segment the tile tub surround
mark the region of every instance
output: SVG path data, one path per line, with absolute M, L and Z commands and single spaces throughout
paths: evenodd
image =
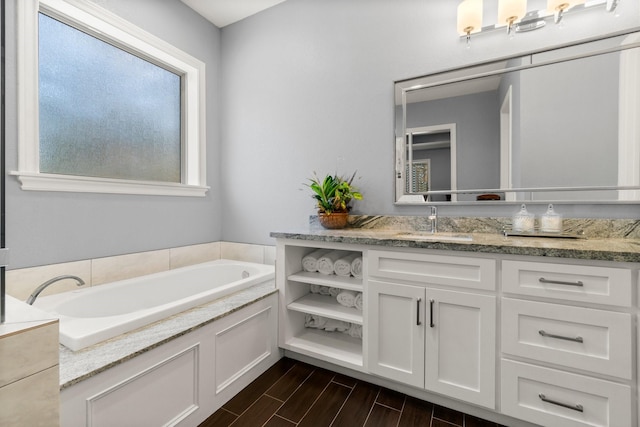
M 57 426 L 59 415 L 59 397 L 58 374 L 59 369 L 58 336 L 58 321 L 46 313 L 7 295 L 6 303 L 7 311 L 6 322 L 0 325 L 0 357 L 3 366 L 0 370 L 0 425 Z
M 202 244 L 129 254 L 50 265 L 11 270 L 6 271 L 7 294 L 24 301 L 38 285 L 53 277 L 65 274 L 72 274 L 80 277 L 85 281 L 87 286 L 94 286 L 111 282 L 169 270 L 223 258 L 243 261 L 275 265 L 275 247 L 231 242 L 213 242 Z M 42 296 L 74 290 L 77 286 L 74 280 L 67 279 L 56 283 L 43 291 Z
M 270 281 L 253 287 L 201 306 L 185 311 L 158 322 L 92 346 L 82 350 L 73 352 L 60 344 L 60 390 L 64 389 L 141 354 L 226 316 L 276 292 L 275 281 Z
M 502 228 L 511 220 L 503 218 L 458 218 L 438 217 L 438 232 L 448 232 L 467 233 L 473 236 L 473 241 L 418 241 L 399 236 L 398 232 L 417 231 L 424 232 L 430 230 L 426 216 L 417 217 L 354 216 L 349 221 L 350 227 L 340 230 L 328 230 L 321 228 L 312 216 L 308 230 L 285 232 L 272 232 L 271 237 L 303 240 L 333 242 L 392 247 L 404 247 L 515 255 L 538 256 L 563 258 L 625 262 L 640 262 L 640 220 L 565 219 L 565 229 L 575 232 L 583 231 L 587 239 L 579 239 L 502 236 Z

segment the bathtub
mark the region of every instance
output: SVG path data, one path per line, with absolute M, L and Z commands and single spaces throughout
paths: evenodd
M 74 351 L 78 350 L 149 324 L 194 307 L 274 279 L 274 266 L 227 260 L 217 260 L 209 262 L 101 285 L 38 298 L 33 306 L 56 315 L 60 321 L 60 343 Z

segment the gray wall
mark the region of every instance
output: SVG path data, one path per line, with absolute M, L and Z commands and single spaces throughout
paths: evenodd
M 561 33 L 555 27 L 507 39 L 502 31 L 474 38 L 469 50 L 455 33 L 456 3 L 448 0 L 290 0 L 219 31 L 178 0 L 94 0 L 115 13 L 199 58 L 207 64 L 207 150 L 209 195 L 205 198 L 179 198 L 31 192 L 21 191 L 14 177 L 7 178 L 7 244 L 12 250 L 10 269 L 219 240 L 265 244 L 273 244 L 269 231 L 303 228 L 314 211 L 312 199 L 303 184 L 313 173 L 357 171 L 365 200 L 356 204 L 355 213 L 407 215 L 425 214 L 425 207 L 394 207 L 393 152 L 394 128 L 393 81 L 626 30 L 640 26 L 640 7 L 636 1 L 620 1 L 618 19 L 599 11 L 582 14 L 578 25 L 567 25 Z M 7 171 L 17 169 L 15 110 L 15 1 L 7 1 Z M 637 216 L 637 206 L 568 206 L 556 208 L 565 215 L 626 217 Z M 440 209 L 440 215 L 511 215 L 512 207 L 447 206 Z
M 207 75 L 207 179 L 211 189 L 205 198 L 114 195 L 22 191 L 15 177 L 9 175 L 6 186 L 6 230 L 7 246 L 11 249 L 10 269 L 179 246 L 219 240 L 221 236 L 220 169 L 219 98 L 220 30 L 178 0 L 95 0 L 101 5 L 147 31 L 169 42 L 206 63 Z M 7 154 L 6 159 L 7 171 L 17 170 L 16 122 L 15 5 L 17 0 L 8 0 L 7 5 Z
M 223 239 L 237 242 L 273 243 L 268 232 L 304 228 L 314 209 L 312 200 L 302 184 L 311 173 L 358 171 L 365 200 L 354 205 L 354 214 L 426 215 L 426 207 L 394 206 L 394 122 L 393 85 L 394 81 L 621 31 L 639 26 L 640 15 L 638 2 L 620 2 L 618 19 L 600 9 L 567 18 L 563 31 L 552 26 L 537 32 L 519 34 L 509 41 L 503 31 L 473 37 L 468 50 L 455 32 L 456 3 L 449 0 L 289 0 L 271 9 L 225 28 L 222 32 L 223 126 L 222 172 L 223 198 Z M 638 206 L 560 205 L 556 208 L 566 216 L 638 217 Z M 515 205 L 487 206 L 442 206 L 439 215 L 491 215 L 510 216 L 516 209 Z M 546 206 L 534 206 L 529 209 L 541 214 Z

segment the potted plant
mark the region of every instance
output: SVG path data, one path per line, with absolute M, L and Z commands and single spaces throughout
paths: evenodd
M 348 214 L 351 209 L 350 204 L 352 200 L 362 200 L 362 194 L 354 187 L 352 183 L 356 175 L 355 171 L 349 180 L 347 180 L 337 175 L 332 175 L 328 174 L 321 180 L 314 172 L 314 177 L 309 179 L 310 183 L 308 185 L 313 192 L 312 196 L 316 201 L 320 223 L 326 228 L 334 229 L 341 228 L 347 225 Z

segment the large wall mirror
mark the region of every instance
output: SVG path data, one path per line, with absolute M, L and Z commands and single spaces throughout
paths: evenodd
M 409 204 L 471 202 L 486 203 L 498 201 L 640 203 L 640 33 L 632 33 L 567 47 L 510 58 L 504 60 L 402 81 L 395 83 L 396 115 L 395 156 L 396 204 Z

